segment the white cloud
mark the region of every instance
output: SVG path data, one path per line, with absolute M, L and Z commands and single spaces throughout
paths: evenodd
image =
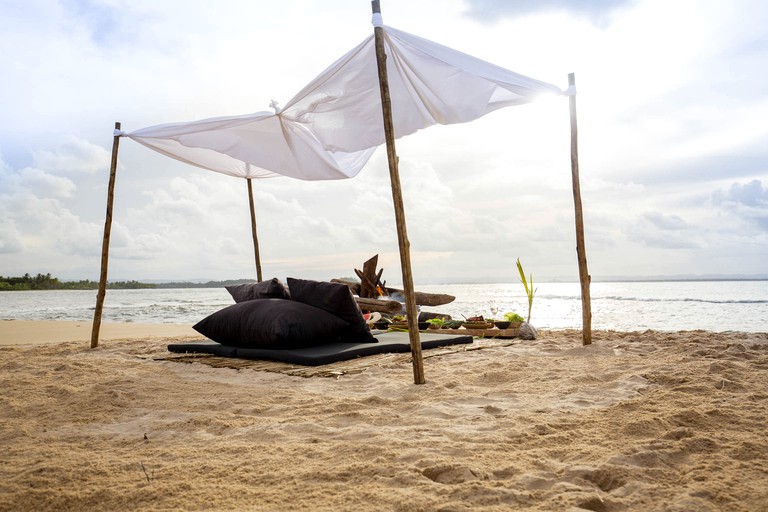
M 109 169 L 110 163 L 110 154 L 105 148 L 79 138 L 70 135 L 64 137 L 64 141 L 54 150 L 41 149 L 35 152 L 33 156 L 34 166 L 56 174 L 67 175 L 82 173 L 94 173 Z
M 764 188 L 760 180 L 755 179 L 745 184 L 735 183 L 726 191 L 718 190 L 711 195 L 713 203 L 727 213 L 756 226 L 763 237 L 768 238 L 768 188 Z
M 690 227 L 690 225 L 680 217 L 677 215 L 670 215 L 659 212 L 646 212 L 643 216 L 644 219 L 657 228 L 664 231 L 679 231 Z
M 76 189 L 75 183 L 69 179 L 49 174 L 37 168 L 25 168 L 20 172 L 17 182 L 20 187 L 25 189 L 34 194 L 42 197 L 65 198 L 72 197 Z
M 384 2 L 384 19 L 389 24 L 564 87 L 566 72 L 577 72 L 581 181 L 591 274 L 720 273 L 735 261 L 744 273 L 762 272 L 766 246 L 765 172 L 768 101 L 764 88 L 768 33 L 761 20 L 768 16 L 768 4 L 753 0 L 715 1 L 541 2 L 533 8 L 518 2 Z M 270 4 L 268 14 L 258 2 L 121 2 L 91 0 L 26 2 L 0 5 L 0 50 L 11 57 L 0 70 L 4 91 L 0 104 L 0 263 L 4 270 L 97 278 L 113 123 L 118 119 L 128 131 L 154 124 L 265 110 L 271 98 L 283 103 L 327 65 L 371 33 L 369 3 L 337 0 L 319 4 L 289 1 Z M 537 276 L 576 276 L 567 99 L 555 98 L 538 104 L 498 111 L 468 125 L 430 128 L 397 142 L 416 280 L 515 279 L 514 260 L 519 256 Z M 254 274 L 246 182 L 184 166 L 122 138 L 117 182 L 111 274 L 118 278 L 233 278 Z M 358 178 L 342 182 L 310 183 L 279 179 L 254 182 L 257 221 L 265 273 L 325 278 L 347 274 L 377 252 L 391 282 L 399 281 L 399 259 L 385 152 L 380 149 Z M 496 16 L 495 24 L 477 22 Z
M 19 232 L 14 223 L 9 218 L 0 219 L 0 254 L 7 254 L 20 253 L 25 249 Z
M 729 190 L 726 192 L 718 190 L 713 193 L 713 201 L 719 205 L 731 203 L 742 204 L 749 207 L 764 208 L 768 207 L 768 189 L 764 189 L 761 180 L 753 180 L 746 184 L 736 183 L 732 184 Z
M 468 14 L 480 20 L 487 21 L 492 21 L 502 17 L 511 17 L 554 12 L 565 12 L 579 16 L 584 16 L 601 25 L 609 22 L 613 11 L 633 5 L 634 0 L 583 0 L 576 2 L 569 0 L 539 0 L 535 2 L 528 2 L 509 0 L 464 0 L 468 6 Z

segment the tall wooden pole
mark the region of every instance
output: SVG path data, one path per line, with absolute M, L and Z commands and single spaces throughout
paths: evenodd
M 410 246 L 407 235 L 405 215 L 395 142 L 391 101 L 389 90 L 383 34 L 383 28 L 375 25 L 374 29 L 375 43 L 383 116 L 392 193 L 395 212 L 405 299 L 413 366 L 414 380 L 415 384 L 425 384 L 425 379 L 420 338 L 418 328 L 418 314 L 414 291 L 413 280 L 410 257 Z M 372 10 L 374 15 L 381 14 L 379 0 L 372 0 Z
M 253 242 L 256 268 L 257 272 L 257 279 L 260 283 L 262 280 L 262 270 L 260 260 L 260 254 L 257 234 L 256 223 L 255 209 L 252 185 L 252 179 L 247 177 L 247 184 L 249 200 L 251 224 Z
M 91 341 L 90 348 L 97 348 L 99 340 L 99 334 L 104 301 L 106 292 L 107 277 L 108 271 L 108 259 L 114 199 L 114 192 L 120 135 L 118 132 L 121 128 L 121 123 L 116 121 L 113 143 L 108 190 L 106 213 L 103 237 L 101 263 L 101 269 L 99 286 L 92 328 Z
M 591 304 L 590 289 L 591 277 L 588 270 L 585 244 L 583 215 L 579 175 L 576 100 L 575 94 L 570 94 L 569 101 L 571 136 L 571 154 L 572 182 L 574 202 L 577 251 L 582 302 L 582 327 L 583 345 L 588 345 L 592 343 L 591 328 Z M 575 75 L 571 72 L 568 76 L 569 88 L 575 88 Z

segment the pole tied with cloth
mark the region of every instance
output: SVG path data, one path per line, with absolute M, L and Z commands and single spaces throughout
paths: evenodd
M 383 24 L 380 9 L 379 0 L 372 0 L 372 4 L 375 44 L 382 108 L 385 135 L 390 177 L 400 252 L 400 257 L 403 280 L 403 286 L 406 303 L 406 316 L 408 320 L 408 328 L 412 359 L 414 379 L 414 384 L 425 384 L 425 379 L 420 337 L 418 327 L 418 312 L 414 293 L 413 278 L 410 257 L 410 245 L 408 240 L 404 207 L 398 165 L 399 161 L 396 151 L 391 99 L 390 97 L 383 34 Z
M 110 170 L 105 221 L 102 248 L 100 278 L 92 328 L 91 341 L 91 348 L 97 348 L 99 341 L 99 336 L 103 307 L 106 291 L 108 268 L 109 250 L 114 199 L 114 192 L 118 157 L 119 139 L 123 135 L 120 122 L 116 122 L 115 125 Z

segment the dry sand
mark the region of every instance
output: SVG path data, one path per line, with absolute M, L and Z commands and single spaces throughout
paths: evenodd
M 690 332 L 594 333 L 594 345 L 582 348 L 578 331 L 543 332 L 537 341 L 515 341 L 507 346 L 449 353 L 424 351 L 427 385 L 413 386 L 409 355 L 376 356 L 336 367 L 336 378 L 290 376 L 286 365 L 221 368 L 204 359 L 190 363 L 169 359 L 163 328 L 125 340 L 108 340 L 92 351 L 86 343 L 8 345 L 6 325 L 0 325 L 0 375 L 3 391 L 0 397 L 0 510 L 372 510 L 393 511 L 534 510 L 751 511 L 768 510 L 768 377 L 768 334 Z

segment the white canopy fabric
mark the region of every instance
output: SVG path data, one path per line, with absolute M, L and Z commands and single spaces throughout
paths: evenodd
M 290 100 L 282 110 L 182 123 L 166 124 L 141 129 L 124 135 L 158 152 L 192 165 L 240 178 L 263 178 L 281 175 L 304 180 L 322 180 L 352 178 L 358 174 L 378 146 L 385 143 L 375 51 L 374 37 L 370 36 L 324 71 Z M 528 103 L 543 94 L 567 94 L 556 86 L 527 77 L 419 37 L 388 27 L 383 27 L 395 136 L 399 138 L 435 124 L 447 124 L 468 122 L 502 107 Z

